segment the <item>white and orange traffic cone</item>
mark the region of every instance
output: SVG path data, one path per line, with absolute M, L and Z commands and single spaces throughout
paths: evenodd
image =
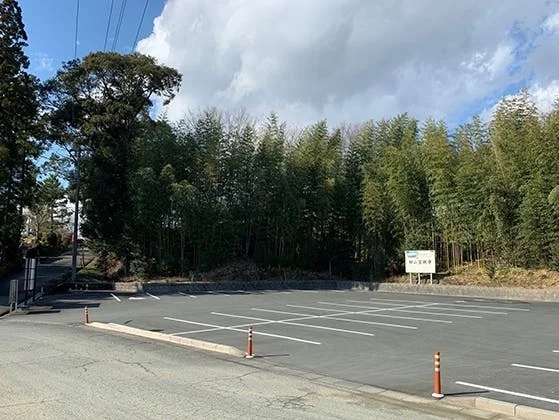
M 434 392 L 432 393 L 432 397 L 439 399 L 444 397 L 444 394 L 442 394 L 441 384 L 440 367 L 441 369 L 440 362 L 440 351 L 439 353 L 438 351 L 434 353 Z
M 248 336 L 247 351 L 246 358 L 252 358 L 254 357 L 253 352 L 253 342 L 252 338 L 253 332 L 253 328 L 254 327 L 250 326 L 248 332 Z

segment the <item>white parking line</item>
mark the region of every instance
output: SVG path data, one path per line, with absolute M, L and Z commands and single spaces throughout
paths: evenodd
M 292 320 L 273 320 L 251 317 L 236 315 L 213 312 L 211 314 L 222 316 L 244 319 L 250 319 L 259 321 L 263 321 L 269 323 L 276 323 L 290 325 L 305 327 L 310 328 L 327 330 L 347 333 L 368 336 L 374 336 L 374 334 L 357 331 L 321 326 L 311 325 L 293 322 L 291 322 L 300 318 L 296 318 Z
M 167 320 L 197 325 L 211 327 L 216 330 L 229 330 L 239 332 L 245 334 L 248 332 L 244 329 L 240 329 L 235 327 L 225 327 L 211 324 L 203 323 L 168 317 L 163 318 Z M 313 341 L 301 339 L 293 337 L 286 336 L 266 333 L 258 331 L 253 331 L 253 335 L 259 335 L 285 339 L 287 340 L 306 343 L 308 344 L 321 345 L 321 343 Z M 182 335 L 185 333 L 175 333 L 169 335 Z
M 435 303 L 433 302 L 422 301 L 410 300 L 395 299 L 375 298 L 371 298 L 368 300 L 375 301 L 381 301 L 392 302 L 411 303 L 417 303 L 421 304 L 430 303 Z
M 449 308 L 440 306 L 440 304 L 435 304 L 435 306 L 432 306 L 431 309 L 438 310 L 442 310 L 460 312 L 476 313 L 480 313 L 496 315 L 508 315 L 508 312 L 487 311 L 481 310 L 460 309 L 456 308 Z
M 559 353 L 559 350 L 553 350 L 554 353 Z
M 510 311 L 520 311 L 527 312 L 531 311 L 531 309 L 521 308 L 516 308 L 500 307 L 496 306 L 474 305 L 470 305 L 468 304 L 464 305 L 452 304 L 442 303 L 437 304 L 440 306 L 450 306 L 465 307 L 470 308 L 491 309 L 496 309 Z
M 411 317 L 403 316 L 389 315 L 377 313 L 371 313 L 368 311 L 359 311 L 353 312 L 345 312 L 341 314 L 354 314 L 367 316 L 380 317 L 399 319 L 411 320 L 428 322 L 443 323 L 450 324 L 454 321 L 446 320 L 433 319 L 427 318 Z M 323 308 L 307 306 L 297 305 L 289 305 L 289 304 L 285 306 L 305 309 L 318 310 L 322 311 L 333 312 L 339 313 L 339 310 Z
M 531 309 L 521 308 L 513 308 L 501 306 L 474 305 L 469 305 L 466 301 L 461 300 L 459 301 L 454 301 L 457 303 L 447 303 L 437 302 L 437 305 L 444 306 L 451 306 L 471 308 L 490 309 L 497 309 L 511 311 L 531 311 Z M 394 302 L 400 302 L 405 303 L 409 302 L 414 303 L 434 303 L 432 302 L 423 301 L 407 300 L 391 299 L 373 298 L 368 299 L 376 304 L 383 301 Z
M 403 310 L 396 308 L 394 309 L 390 309 L 398 312 L 411 313 L 423 314 L 440 316 L 455 317 L 473 319 L 481 319 L 484 317 L 475 315 L 455 314 L 440 313 L 434 312 L 421 311 L 411 310 Z
M 132 300 L 143 300 L 147 298 L 143 297 L 130 297 L 127 299 Z
M 206 293 L 216 295 L 230 296 L 229 294 L 221 292 L 209 290 L 207 291 L 206 292 Z
M 456 317 L 465 318 L 482 319 L 482 317 L 473 315 L 454 314 L 450 314 L 433 312 L 412 310 L 403 308 L 416 308 L 427 307 L 431 308 L 434 303 L 430 304 L 422 305 L 416 305 L 399 307 L 391 308 L 376 308 L 368 306 L 358 305 L 343 304 L 328 302 L 317 302 L 320 304 L 324 304 L 328 305 L 349 307 L 360 308 L 366 308 L 370 309 L 370 312 L 377 311 L 386 311 L 399 312 L 412 313 L 442 316 Z
M 305 309 L 318 310 L 320 310 L 330 312 L 334 312 L 339 313 L 340 311 L 341 310 L 333 309 L 321 308 L 315 307 L 299 305 L 287 304 L 285 306 L 289 307 Z
M 436 303 L 428 303 L 431 309 L 439 310 L 437 309 L 443 310 L 464 312 L 473 313 L 482 313 L 498 315 L 508 315 L 508 312 L 502 312 L 488 311 L 476 310 L 462 309 L 452 308 L 440 307 L 441 304 L 434 302 Z M 354 300 L 347 299 L 346 302 L 363 303 L 376 304 L 382 304 L 379 302 L 370 302 L 366 301 Z M 389 305 L 394 305 L 393 303 Z
M 301 292 L 306 293 L 319 293 L 318 291 L 314 290 L 300 290 Z
M 116 296 L 115 294 L 111 293 L 110 295 L 116 300 L 119 302 L 121 302 L 121 299 Z
M 340 293 L 344 293 L 346 291 L 342 290 L 334 290 L 334 292 Z
M 546 368 L 542 367 L 533 366 L 520 364 L 510 364 L 513 366 L 517 367 L 530 369 L 543 371 L 554 372 L 559 373 L 559 369 Z
M 454 382 L 459 385 L 462 385 L 480 389 L 506 394 L 516 396 L 550 403 L 559 404 L 559 400 L 556 400 L 548 398 L 531 395 L 522 393 L 516 392 L 495 388 L 465 382 L 458 381 Z
M 377 305 L 397 306 L 401 306 L 405 303 L 404 302 L 400 303 L 388 302 L 382 302 L 378 300 L 378 299 L 372 302 L 368 300 L 367 301 L 361 300 L 356 300 L 346 299 L 347 302 L 355 302 L 372 304 Z M 410 301 L 407 303 L 412 304 L 424 304 L 428 302 L 422 302 Z M 435 304 L 434 302 L 431 304 Z
M 147 292 L 146 293 L 147 295 L 153 298 L 154 299 L 159 300 L 161 299 L 157 296 L 151 294 Z
M 346 313 L 344 312 L 335 314 L 325 315 L 317 315 L 303 314 L 281 311 L 263 309 L 255 308 L 251 310 L 290 315 L 300 316 L 304 319 L 330 319 L 338 321 L 347 322 L 359 323 L 364 324 L 385 326 L 397 328 L 410 329 L 419 329 L 416 327 L 403 325 L 383 323 L 367 321 L 341 318 L 337 318 L 336 316 L 354 314 L 352 313 Z
M 297 313 L 282 311 L 272 310 L 256 308 L 251 308 L 251 310 L 256 311 L 266 312 L 270 313 L 274 313 L 290 315 L 306 317 L 312 317 L 312 315 L 306 314 Z
M 197 298 L 197 296 L 188 294 L 182 292 L 178 292 L 179 294 L 183 296 L 187 296 L 193 298 Z

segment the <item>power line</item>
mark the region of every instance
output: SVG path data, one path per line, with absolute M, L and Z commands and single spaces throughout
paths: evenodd
M 106 51 L 106 47 L 108 39 L 109 31 L 112 18 L 112 14 L 114 5 L 114 0 L 111 0 L 111 4 L 109 14 L 104 43 L 103 51 Z
M 80 7 L 80 0 L 77 0 L 77 4 L 75 22 L 75 30 L 74 49 L 74 60 L 77 56 L 78 36 L 79 13 Z
M 145 15 L 149 1 L 150 0 L 146 0 L 142 14 L 140 20 L 135 37 L 133 45 L 131 52 L 132 53 L 136 47 L 139 35 L 142 25 Z
M 120 12 L 119 17 L 117 22 L 117 26 L 115 30 L 115 35 L 112 46 L 112 50 L 115 50 L 117 45 L 119 35 L 122 24 L 123 19 L 125 12 L 127 1 L 128 0 L 122 0 Z

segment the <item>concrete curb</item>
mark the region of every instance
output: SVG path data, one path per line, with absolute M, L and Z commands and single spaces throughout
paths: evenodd
M 559 412 L 555 411 L 547 410 L 491 399 L 484 397 L 450 397 L 446 396 L 441 400 L 393 391 L 367 385 L 365 385 L 357 389 L 358 392 L 383 397 L 402 402 L 415 403 L 427 405 L 429 404 L 451 410 L 459 411 L 460 413 L 470 415 L 481 418 L 495 418 L 496 414 L 506 415 L 509 418 L 513 418 L 525 420 L 559 420 Z
M 149 331 L 117 324 L 109 323 L 92 322 L 84 325 L 94 328 L 137 336 L 162 341 L 169 342 L 189 347 L 230 355 L 236 357 L 244 357 L 245 353 L 234 347 L 205 341 L 170 335 L 158 332 Z
M 559 412 L 541 409 L 507 402 L 485 398 L 486 397 L 476 397 L 474 400 L 474 404 L 475 408 L 505 415 L 516 418 L 529 420 L 533 419 L 544 420 L 559 419 Z
M 410 403 L 449 411 L 471 416 L 475 418 L 494 419 L 506 418 L 524 420 L 559 420 L 559 412 L 520 405 L 482 397 L 446 396 L 441 399 L 431 398 L 392 390 L 370 385 L 365 385 L 341 379 L 306 372 L 302 370 L 283 366 L 265 365 L 269 370 L 282 374 L 286 374 L 304 378 L 317 383 L 336 389 L 342 389 L 346 391 L 370 396 L 371 398 L 406 403 Z

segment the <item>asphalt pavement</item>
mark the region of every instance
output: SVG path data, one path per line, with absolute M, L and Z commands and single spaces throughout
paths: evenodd
M 56 257 L 43 257 L 38 259 L 37 272 L 35 287 L 36 294 L 41 291 L 41 288 L 47 285 L 50 280 L 57 278 L 71 272 L 72 262 L 72 251 L 68 251 Z M 7 278 L 0 280 L 0 315 L 9 310 L 9 293 L 11 280 L 18 280 L 18 286 L 19 296 L 18 303 L 23 303 L 26 297 L 25 286 L 25 269 Z M 88 263 L 91 258 L 91 252 L 87 249 L 80 249 L 78 257 L 78 268 Z M 28 290 L 27 297 L 31 301 L 33 292 Z
M 0 320 L 0 336 L 2 340 L 2 374 L 0 378 L 0 418 L 47 419 L 256 419 L 360 419 L 397 420 L 402 419 L 435 420 L 450 419 L 465 420 L 473 417 L 430 404 L 405 403 L 384 400 L 379 397 L 338 389 L 294 375 L 274 373 L 245 361 L 238 361 L 158 342 L 103 333 L 76 323 L 55 323 L 48 316 L 35 314 L 27 316 L 18 315 Z
M 43 313 L 34 315 L 35 319 L 70 325 L 83 320 L 83 308 L 87 304 L 91 320 L 118 324 L 229 345 L 242 349 L 246 348 L 248 327 L 252 324 L 254 331 L 254 351 L 259 361 L 264 361 L 271 366 L 283 366 L 356 383 L 375 386 L 425 397 L 433 393 L 433 353 L 439 351 L 441 355 L 443 393 L 448 396 L 481 396 L 559 412 L 559 304 L 415 295 L 402 295 L 371 291 L 292 291 L 236 292 L 164 295 L 103 293 L 77 293 L 52 297 L 40 301 Z

